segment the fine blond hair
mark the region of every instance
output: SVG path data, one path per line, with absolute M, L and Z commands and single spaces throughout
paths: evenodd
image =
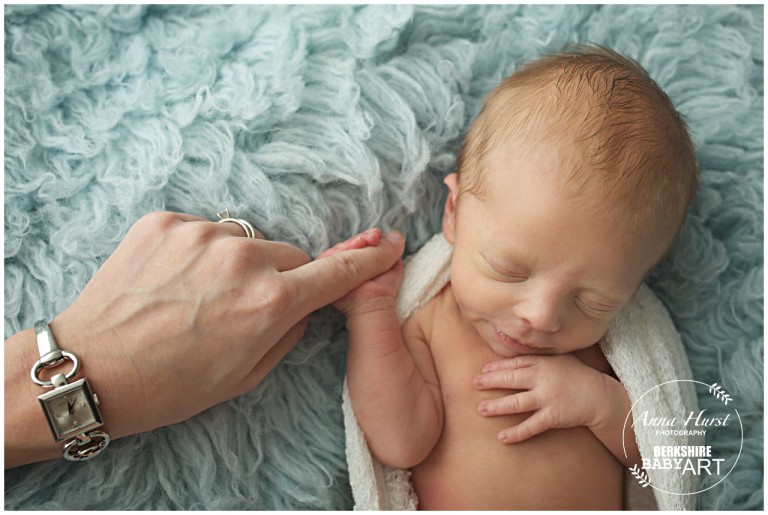
M 684 121 L 668 97 L 637 62 L 604 47 L 590 45 L 572 47 L 565 52 L 549 55 L 525 65 L 505 80 L 486 97 L 483 108 L 469 130 L 458 159 L 459 195 L 470 194 L 480 199 L 486 195 L 483 170 L 488 152 L 513 138 L 531 134 L 561 137 L 579 148 L 584 159 L 566 173 L 564 180 L 577 192 L 587 192 L 595 202 L 620 207 L 628 214 L 632 229 L 645 231 L 662 223 L 678 234 L 697 188 L 697 176 L 695 150 Z

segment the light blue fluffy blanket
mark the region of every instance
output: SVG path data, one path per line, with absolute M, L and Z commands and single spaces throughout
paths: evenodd
M 454 169 L 457 148 L 485 93 L 522 62 L 575 41 L 605 44 L 640 61 L 671 97 L 690 124 L 701 168 L 701 190 L 677 245 L 648 280 L 680 328 L 696 380 L 724 384 L 744 419 L 744 448 L 738 464 L 726 481 L 701 495 L 704 509 L 758 509 L 763 505 L 763 6 L 566 6 L 61 6 L 5 7 L 5 334 L 10 334 L 65 309 L 137 219 L 151 210 L 178 210 L 211 218 L 224 207 L 251 221 L 270 238 L 290 242 L 314 253 L 370 225 L 404 231 L 410 254 L 438 230 L 444 193 L 441 178 Z M 82 465 L 51 461 L 5 473 L 6 509 L 347 509 L 352 505 L 346 470 L 340 397 L 346 344 L 343 319 L 328 307 L 314 315 L 303 341 L 257 390 L 175 426 L 115 442 L 104 457 Z M 739 442 L 712 439 L 708 444 L 735 454 Z M 718 400 L 700 398 L 702 408 Z

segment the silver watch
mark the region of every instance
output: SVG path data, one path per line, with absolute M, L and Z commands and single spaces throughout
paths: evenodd
M 71 461 L 83 461 L 99 455 L 110 444 L 110 437 L 104 430 L 96 430 L 104 425 L 98 408 L 99 402 L 98 396 L 92 391 L 86 377 L 70 383 L 66 382 L 76 376 L 79 369 L 79 359 L 73 354 L 60 349 L 46 321 L 41 319 L 34 324 L 40 359 L 32 366 L 31 377 L 36 384 L 54 389 L 38 397 L 49 426 L 57 443 L 64 442 L 64 458 Z M 66 374 L 54 374 L 48 382 L 38 376 L 43 369 L 57 366 L 67 360 L 73 361 L 72 369 Z

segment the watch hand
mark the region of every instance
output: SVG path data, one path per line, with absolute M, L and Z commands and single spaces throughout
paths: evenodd
M 69 414 L 73 414 L 74 408 L 76 401 L 77 400 L 68 400 L 67 404 L 68 406 L 68 410 Z

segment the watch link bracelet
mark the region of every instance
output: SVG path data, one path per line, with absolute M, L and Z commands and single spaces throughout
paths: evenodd
M 99 398 L 92 391 L 85 377 L 70 383 L 66 382 L 76 376 L 79 369 L 79 360 L 74 354 L 60 349 L 46 321 L 41 319 L 34 324 L 40 358 L 31 369 L 31 378 L 36 384 L 53 390 L 38 396 L 49 426 L 57 443 L 65 442 L 63 450 L 64 458 L 71 461 L 85 461 L 98 455 L 110 444 L 110 437 L 105 431 L 96 430 L 104 425 L 98 408 Z M 54 367 L 67 360 L 73 361 L 72 369 L 66 374 L 54 374 L 49 381 L 41 380 L 39 376 L 42 369 Z

